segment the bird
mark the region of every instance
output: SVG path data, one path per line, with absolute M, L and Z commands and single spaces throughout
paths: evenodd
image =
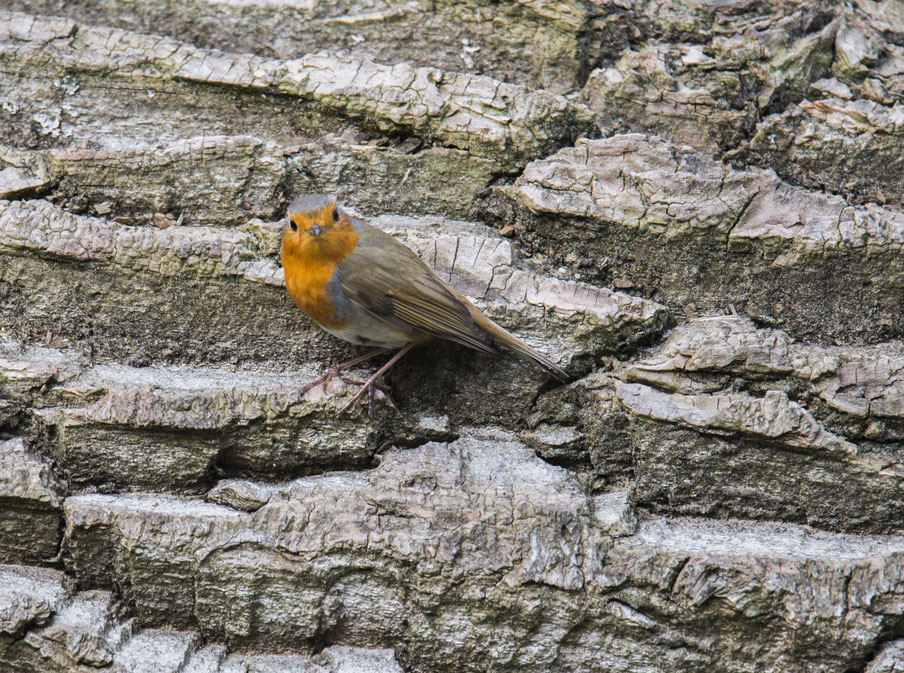
M 413 347 L 439 337 L 490 355 L 501 356 L 507 351 L 539 365 L 561 382 L 569 379 L 565 370 L 496 324 L 450 285 L 443 280 L 409 248 L 378 228 L 354 218 L 339 205 L 334 197 L 324 194 L 309 194 L 297 197 L 289 206 L 281 243 L 281 257 L 287 291 L 300 310 L 328 333 L 353 344 L 375 347 L 374 351 L 335 366 L 320 377 L 302 388 L 301 395 L 319 384 L 325 386 L 343 370 L 395 349 L 396 353 L 365 382 L 354 381 L 362 387 L 336 414 L 350 410 L 368 390 L 371 397 L 380 377 Z

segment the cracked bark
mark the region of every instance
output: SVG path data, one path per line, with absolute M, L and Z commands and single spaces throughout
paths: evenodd
M 147 2 L 139 17 L 128 2 L 14 0 L 0 19 L 0 400 L 0 563 L 0 637 L 0 667 L 19 673 L 110 671 L 180 673 L 486 670 L 892 672 L 902 664 L 904 374 L 900 187 L 892 178 L 900 154 L 904 18 L 891 2 L 634 3 L 631 7 L 521 1 L 494 3 L 268 3 Z M 378 394 L 373 414 L 333 415 L 352 392 L 339 382 L 299 397 L 298 387 L 353 350 L 319 332 L 290 304 L 277 259 L 287 200 L 302 191 L 325 191 L 404 242 L 497 321 L 569 369 L 574 380 L 554 386 L 535 368 L 439 344 L 421 350 L 392 373 L 393 399 Z

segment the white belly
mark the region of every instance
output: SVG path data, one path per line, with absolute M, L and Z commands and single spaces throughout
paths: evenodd
M 335 328 L 321 327 L 334 336 L 354 344 L 390 348 L 399 348 L 414 340 L 420 340 L 412 333 L 393 326 L 380 320 L 359 314 L 357 318 L 355 327 Z

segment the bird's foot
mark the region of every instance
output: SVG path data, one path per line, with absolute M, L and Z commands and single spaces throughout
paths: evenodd
M 319 385 L 322 385 L 324 394 L 326 393 L 328 384 L 337 376 L 342 380 L 348 383 L 349 381 L 340 375 L 342 371 L 368 360 L 389 350 L 381 347 L 371 352 L 340 364 L 327 370 L 322 376 L 299 389 L 299 396 L 303 395 L 307 392 Z
M 326 393 L 328 384 L 335 378 L 338 377 L 343 380 L 345 380 L 341 375 L 342 368 L 337 366 L 329 369 L 320 377 L 309 383 L 303 386 L 299 390 L 299 396 L 302 396 L 306 393 L 321 384 L 324 393 Z
M 362 398 L 366 393 L 368 397 L 368 416 L 372 415 L 375 391 L 379 390 L 388 396 L 391 391 L 390 387 L 376 381 L 359 381 L 347 380 L 347 382 L 362 386 L 357 393 L 337 412 L 337 416 L 350 411 Z
M 317 379 L 303 386 L 299 390 L 300 397 L 320 384 L 324 393 L 327 393 L 327 388 L 330 382 L 337 378 L 347 385 L 365 386 L 367 382 L 358 379 L 347 377 L 342 373 L 343 369 L 340 365 L 330 369 Z M 375 382 L 371 386 L 387 394 L 392 391 L 390 387 L 381 383 Z
M 372 415 L 375 390 L 379 390 L 389 397 L 391 391 L 391 387 L 378 381 L 364 381 L 347 377 L 342 374 L 343 369 L 340 365 L 329 369 L 322 376 L 300 388 L 299 395 L 300 397 L 320 384 L 325 394 L 330 381 L 338 378 L 348 385 L 362 386 L 357 394 L 337 412 L 337 415 L 350 411 L 361 398 L 366 391 L 368 395 L 368 415 Z
M 379 378 L 396 362 L 409 350 L 414 346 L 414 343 L 409 343 L 404 346 L 385 364 L 367 380 L 355 395 L 337 412 L 337 416 L 342 414 L 351 409 L 361 399 L 364 394 L 369 392 L 370 398 L 370 412 L 372 412 L 373 396 L 373 392 Z

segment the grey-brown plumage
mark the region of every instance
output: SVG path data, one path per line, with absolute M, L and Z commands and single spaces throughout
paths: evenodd
M 328 332 L 350 342 L 406 350 L 435 336 L 493 355 L 502 355 L 508 351 L 540 365 L 561 381 L 567 380 L 567 372 L 487 318 L 463 296 L 436 275 L 415 253 L 386 233 L 370 225 L 352 220 L 327 196 L 313 195 L 297 200 L 292 205 L 283 239 L 282 256 L 287 288 L 299 307 Z
M 340 276 L 340 285 L 347 299 L 357 304 L 376 317 L 407 331 L 414 330 L 455 342 L 489 354 L 500 356 L 504 354 L 501 346 L 544 367 L 560 380 L 567 380 L 567 373 L 550 360 L 512 335 L 485 316 L 463 296 L 436 275 L 415 253 L 391 236 L 369 224 L 357 222 L 360 240 L 355 250 L 347 257 Z

